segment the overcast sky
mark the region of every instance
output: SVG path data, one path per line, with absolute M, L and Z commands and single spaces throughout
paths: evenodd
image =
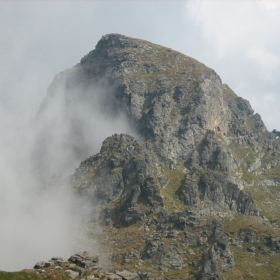
M 225 82 L 240 96 L 249 100 L 255 111 L 260 113 L 268 129 L 280 128 L 279 120 L 280 82 L 280 1 L 149 1 L 101 1 L 0 1 L 0 79 L 1 123 L 5 124 L 5 119 L 18 123 L 25 121 L 34 115 L 46 92 L 47 87 L 57 73 L 78 63 L 83 56 L 93 49 L 102 35 L 109 33 L 119 33 L 129 36 L 143 39 L 175 49 L 197 59 L 215 70 Z

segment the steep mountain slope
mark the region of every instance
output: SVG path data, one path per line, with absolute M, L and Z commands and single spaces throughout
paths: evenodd
M 95 49 L 83 58 L 79 64 L 57 75 L 48 90 L 47 95 L 31 125 L 39 131 L 34 156 L 36 164 L 46 175 L 44 180 L 70 162 L 72 166 L 81 161 L 70 181 L 71 190 L 92 203 L 91 227 L 94 237 L 100 239 L 111 263 L 112 269 L 125 268 L 138 271 L 142 279 L 243 279 L 264 279 L 278 272 L 272 259 L 278 260 L 279 243 L 280 195 L 280 146 L 279 131 L 268 132 L 259 115 L 254 113 L 249 102 L 236 95 L 213 70 L 193 59 L 173 50 L 141 40 L 115 34 L 110 34 L 102 37 Z M 135 137 L 125 134 L 114 134 L 103 142 L 100 152 L 93 156 L 90 141 L 92 136 L 90 114 L 96 116 L 97 109 L 103 118 L 111 121 L 121 118 Z M 65 152 L 62 157 L 56 158 L 57 142 L 52 140 L 64 125 L 61 149 Z

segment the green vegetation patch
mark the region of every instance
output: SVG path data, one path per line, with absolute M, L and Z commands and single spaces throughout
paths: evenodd
M 166 211 L 170 214 L 177 211 L 184 211 L 186 207 L 185 206 L 182 202 L 178 200 L 177 193 L 182 184 L 182 180 L 183 181 L 186 174 L 181 168 L 179 170 L 179 168 L 171 170 L 166 168 L 163 168 L 163 172 L 165 176 L 169 179 L 169 184 L 165 187 L 161 188 L 161 192 L 164 198 L 163 200 Z
M 229 101 L 233 102 L 238 97 L 234 92 L 227 84 L 223 84 L 225 90 L 224 91 L 225 96 L 227 97 Z
M 35 272 L 31 270 L 27 270 L 16 272 L 6 272 L 0 271 L 0 280 L 33 280 L 50 279 L 63 280 L 68 280 L 70 279 L 68 275 L 65 271 L 51 271 L 48 269 L 46 269 L 45 272 L 38 274 Z M 80 279 L 80 276 L 79 278 L 76 279 Z
M 262 280 L 265 279 L 279 279 L 279 271 L 280 255 L 277 254 L 275 255 L 271 252 L 267 254 L 261 254 L 257 249 L 255 254 L 251 253 L 246 249 L 251 245 L 247 244 L 241 248 L 232 246 L 231 249 L 235 257 L 236 267 L 241 272 L 243 277 L 246 279 Z M 232 279 L 231 277 L 227 279 Z
M 268 188 L 262 185 L 258 185 L 253 188 L 250 189 L 250 192 L 252 195 L 258 208 L 260 209 L 260 215 L 264 217 L 265 217 L 271 221 L 275 220 L 280 219 L 280 207 L 279 202 L 275 196 L 275 193 L 279 193 L 280 189 L 280 186 L 276 187 Z
M 226 279 L 238 279 L 242 275 L 246 279 L 278 279 L 280 256 L 269 249 L 267 254 L 261 254 L 260 248 L 266 248 L 265 243 L 265 237 L 270 235 L 275 236 L 280 236 L 280 229 L 269 225 L 265 220 L 260 217 L 247 216 L 240 214 L 236 214 L 234 219 L 230 220 L 220 220 L 228 237 L 236 238 L 238 232 L 252 232 L 256 237 L 257 242 L 253 243 L 254 244 L 244 242 L 241 247 L 235 246 L 231 246 L 231 250 L 234 255 L 236 266 L 236 268 L 223 274 Z M 256 247 L 255 253 L 249 252 L 247 249 L 252 246 Z
M 257 216 L 248 216 L 241 214 L 235 214 L 235 216 L 233 220 L 228 219 L 220 220 L 224 228 L 225 233 L 230 237 L 235 237 L 235 233 L 245 229 L 249 229 L 253 231 L 258 237 L 262 239 L 266 236 L 271 235 L 280 236 L 280 228 L 270 226 L 270 224 L 262 218 Z
M 256 154 L 252 146 L 245 144 L 240 144 L 236 142 L 231 142 L 233 143 L 230 143 L 229 147 L 234 157 L 238 159 L 244 159 L 244 163 L 243 161 L 242 165 L 248 166 L 256 161 Z
M 6 272 L 0 271 L 0 279 L 7 280 L 34 280 L 41 279 L 41 277 L 36 274 L 37 273 L 25 271 L 15 272 Z
M 246 123 L 249 129 L 253 132 L 258 132 L 260 130 L 257 125 L 255 118 L 254 120 L 254 115 L 249 116 L 246 120 Z

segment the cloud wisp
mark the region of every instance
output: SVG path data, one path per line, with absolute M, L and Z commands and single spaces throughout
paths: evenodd
M 104 139 L 115 133 L 127 133 L 136 136 L 130 123 L 125 116 L 114 110 L 109 104 L 111 89 L 106 86 L 89 86 L 85 88 L 68 89 L 62 77 L 54 80 L 54 86 L 50 86 L 46 97 L 35 117 L 17 131 L 10 131 L 7 125 L 2 127 L 0 151 L 1 155 L 0 164 L 1 168 L 0 181 L 1 201 L 0 206 L 1 234 L 0 245 L 1 249 L 0 256 L 1 270 L 17 270 L 33 266 L 38 260 L 45 260 L 55 256 L 67 257 L 79 250 L 91 249 L 97 251 L 97 245 L 89 239 L 82 232 L 86 218 L 87 206 L 82 212 L 76 196 L 70 193 L 67 179 L 79 165 L 81 161 L 98 152 Z M 48 183 L 50 179 L 56 177 L 52 184 Z

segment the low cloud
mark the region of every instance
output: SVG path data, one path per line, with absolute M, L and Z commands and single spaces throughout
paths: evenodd
M 83 211 L 78 198 L 69 192 L 68 179 L 83 160 L 99 151 L 105 138 L 115 133 L 128 133 L 137 137 L 131 124 L 125 116 L 112 108 L 110 101 L 112 91 L 109 87 L 92 85 L 86 88 L 80 88 L 68 89 L 63 79 L 58 79 L 57 86 L 51 87 L 39 111 L 33 119 L 22 126 L 16 131 L 9 129 L 9 125 L 2 125 L 2 131 L 0 141 L 0 169 L 0 190 L 1 194 L 0 203 L 1 236 L 0 243 L 0 269 L 9 271 L 32 267 L 37 261 L 49 259 L 54 256 L 68 257 L 79 250 L 90 249 L 98 253 L 98 246 L 83 231 L 90 209 L 84 205 Z M 2 111 L 2 116 L 6 121 L 10 120 Z M 51 178 L 55 178 L 50 183 Z

